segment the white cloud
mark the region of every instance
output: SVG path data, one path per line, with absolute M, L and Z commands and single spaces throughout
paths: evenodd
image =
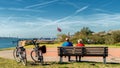
M 83 18 L 79 16 L 75 17 L 75 16 L 71 18 L 68 20 L 64 20 L 64 21 L 60 23 L 62 27 L 64 27 L 65 29 L 66 25 L 69 30 L 78 29 L 74 31 L 77 31 L 81 29 L 81 28 L 85 26 L 89 27 L 93 29 L 93 31 L 100 31 L 104 30 L 102 31 L 111 29 L 115 30 L 113 29 L 120 29 L 120 28 L 117 27 L 120 25 L 119 20 L 120 22 L 120 14 L 111 15 L 109 14 L 96 14 L 98 15 L 93 15 L 87 16 L 84 18 Z M 69 25 L 69 29 L 68 27 Z
M 41 18 L 42 17 L 37 18 L 37 17 L 35 18 L 31 21 L 28 20 L 29 18 L 26 20 L 26 17 L 24 20 L 24 17 L 10 17 L 6 18 L 0 17 L 0 30 L 1 28 L 0 36 L 3 35 L 8 35 L 10 34 L 14 36 L 27 37 L 37 37 L 48 36 L 46 37 L 52 36 L 56 36 L 57 32 L 57 26 L 58 26 L 62 29 L 62 33 L 65 33 L 70 32 L 72 34 L 75 32 L 79 31 L 79 30 L 85 26 L 88 27 L 94 31 L 101 31 L 113 29 L 120 29 L 119 24 L 120 26 L 120 14 L 96 14 L 94 15 L 90 15 L 83 17 L 85 16 L 73 16 L 67 19 L 62 20 L 62 21 L 57 23 L 57 22 L 52 20 Z M 23 18 L 24 21 L 20 21 L 19 18 Z M 19 19 L 19 23 L 18 21 Z M 7 21 L 4 21 L 5 20 Z M 2 22 L 3 21 L 5 22 Z

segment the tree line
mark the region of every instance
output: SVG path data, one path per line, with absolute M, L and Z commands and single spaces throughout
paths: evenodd
M 59 34 L 57 35 L 58 39 L 58 41 L 63 42 L 66 37 L 70 37 L 70 41 L 73 41 L 71 42 L 76 43 L 78 39 L 83 39 L 83 42 L 86 44 L 115 44 L 120 42 L 120 30 L 115 30 L 106 32 L 104 31 L 98 32 L 96 33 L 88 28 L 89 27 L 84 27 L 79 31 L 75 32 L 74 34 L 69 36 L 68 34 Z

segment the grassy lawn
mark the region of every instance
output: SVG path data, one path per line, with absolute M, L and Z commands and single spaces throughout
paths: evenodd
M 7 50 L 12 50 L 16 48 L 13 47 L 11 48 L 4 48 L 0 49 L 0 51 Z
M 42 46 L 45 45 L 46 47 L 53 48 L 60 46 L 62 44 L 41 44 L 38 46 Z M 24 47 L 28 48 L 33 48 L 35 46 L 31 45 L 29 45 Z
M 42 65 L 38 64 L 33 64 L 33 62 L 28 62 L 27 66 L 22 65 L 22 63 L 18 63 L 14 60 L 0 58 L 0 61 L 3 61 L 1 62 L 0 63 L 0 68 L 120 68 L 120 64 L 116 64 L 114 63 L 115 64 L 109 63 L 107 64 L 99 63 L 95 62 L 97 63 L 93 62 L 66 62 L 59 64 L 61 63 L 55 62 L 46 62 Z

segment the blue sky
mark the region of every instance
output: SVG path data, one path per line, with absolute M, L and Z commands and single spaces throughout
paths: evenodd
M 60 33 L 65 33 L 66 35 L 69 31 L 71 33 L 69 34 L 74 34 L 75 32 L 80 31 L 81 28 L 85 27 L 89 27 L 92 31 L 97 32 L 101 31 L 118 30 L 120 29 L 120 7 L 119 9 L 120 4 L 120 0 L 0 0 L 0 36 L 4 36 L 21 37 L 31 38 L 38 37 L 56 37 L 56 35 Z M 60 27 L 62 30 L 62 32 L 58 32 L 56 27 Z

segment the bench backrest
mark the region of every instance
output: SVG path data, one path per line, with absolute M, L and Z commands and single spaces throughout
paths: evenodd
M 84 56 L 108 56 L 108 47 L 85 47 L 83 48 L 84 54 Z
M 108 56 L 108 47 L 58 47 L 58 55 L 61 56 L 77 56 L 75 55 L 80 56 L 105 56 L 103 57 Z
M 58 47 L 58 55 L 61 56 L 69 56 L 82 55 L 82 48 L 80 47 Z

